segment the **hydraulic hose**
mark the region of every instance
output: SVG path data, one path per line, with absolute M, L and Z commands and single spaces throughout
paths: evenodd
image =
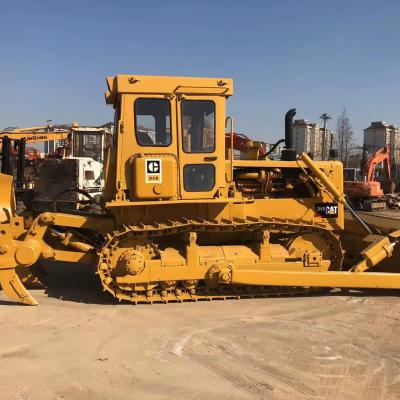
M 263 157 L 264 159 L 268 157 L 271 153 L 273 153 L 276 148 L 282 143 L 285 142 L 285 139 L 281 139 L 275 143 L 270 149 Z

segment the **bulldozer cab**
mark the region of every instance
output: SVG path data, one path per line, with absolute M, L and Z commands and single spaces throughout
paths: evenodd
M 212 199 L 216 197 L 225 186 L 225 110 L 226 98 L 233 94 L 233 82 L 229 79 L 191 78 L 117 75 L 117 77 L 107 79 L 109 90 L 106 94 L 107 103 L 113 104 L 116 110 L 116 124 L 114 145 L 106 162 L 106 191 L 112 199 L 138 201 Z

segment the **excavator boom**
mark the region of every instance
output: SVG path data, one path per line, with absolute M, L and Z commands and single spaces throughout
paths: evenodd
M 390 156 L 390 147 L 388 143 L 387 145 L 380 149 L 369 157 L 366 163 L 365 172 L 368 182 L 375 181 L 375 170 L 376 166 L 382 163 L 384 164 L 385 180 L 389 181 L 391 177 Z

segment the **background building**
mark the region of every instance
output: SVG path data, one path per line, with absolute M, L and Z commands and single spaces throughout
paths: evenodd
M 364 147 L 368 155 L 372 154 L 389 143 L 390 149 L 391 162 L 396 165 L 400 165 L 400 129 L 398 126 L 381 121 L 377 121 L 375 122 L 371 122 L 371 124 L 368 128 L 364 129 Z
M 282 150 L 283 150 L 284 146 L 284 144 L 280 144 L 275 148 L 273 152 L 270 153 L 268 157 L 274 159 L 280 159 Z M 275 144 L 273 143 L 266 143 L 265 146 L 267 152 L 270 151 Z
M 295 150 L 299 154 L 305 151 L 313 156 L 314 159 L 321 160 L 324 153 L 325 159 L 329 156 L 332 131 L 328 129 L 326 131 L 326 137 L 324 141 L 324 129 L 317 123 L 311 123 L 304 119 L 294 120 L 293 127 L 293 142 Z M 323 147 L 325 147 L 325 151 L 323 153 Z

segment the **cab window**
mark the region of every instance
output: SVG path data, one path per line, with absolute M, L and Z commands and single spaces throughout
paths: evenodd
M 212 190 L 215 185 L 215 168 L 213 164 L 188 164 L 183 167 L 184 183 L 184 187 L 186 191 L 191 192 L 206 192 Z
M 144 98 L 139 98 L 134 102 L 135 124 L 135 132 L 137 141 L 140 146 L 167 146 L 171 144 L 171 116 L 170 103 L 168 99 Z
M 213 101 L 199 100 L 184 100 L 181 104 L 183 146 L 183 150 L 188 153 L 209 153 L 215 151 L 215 104 Z

